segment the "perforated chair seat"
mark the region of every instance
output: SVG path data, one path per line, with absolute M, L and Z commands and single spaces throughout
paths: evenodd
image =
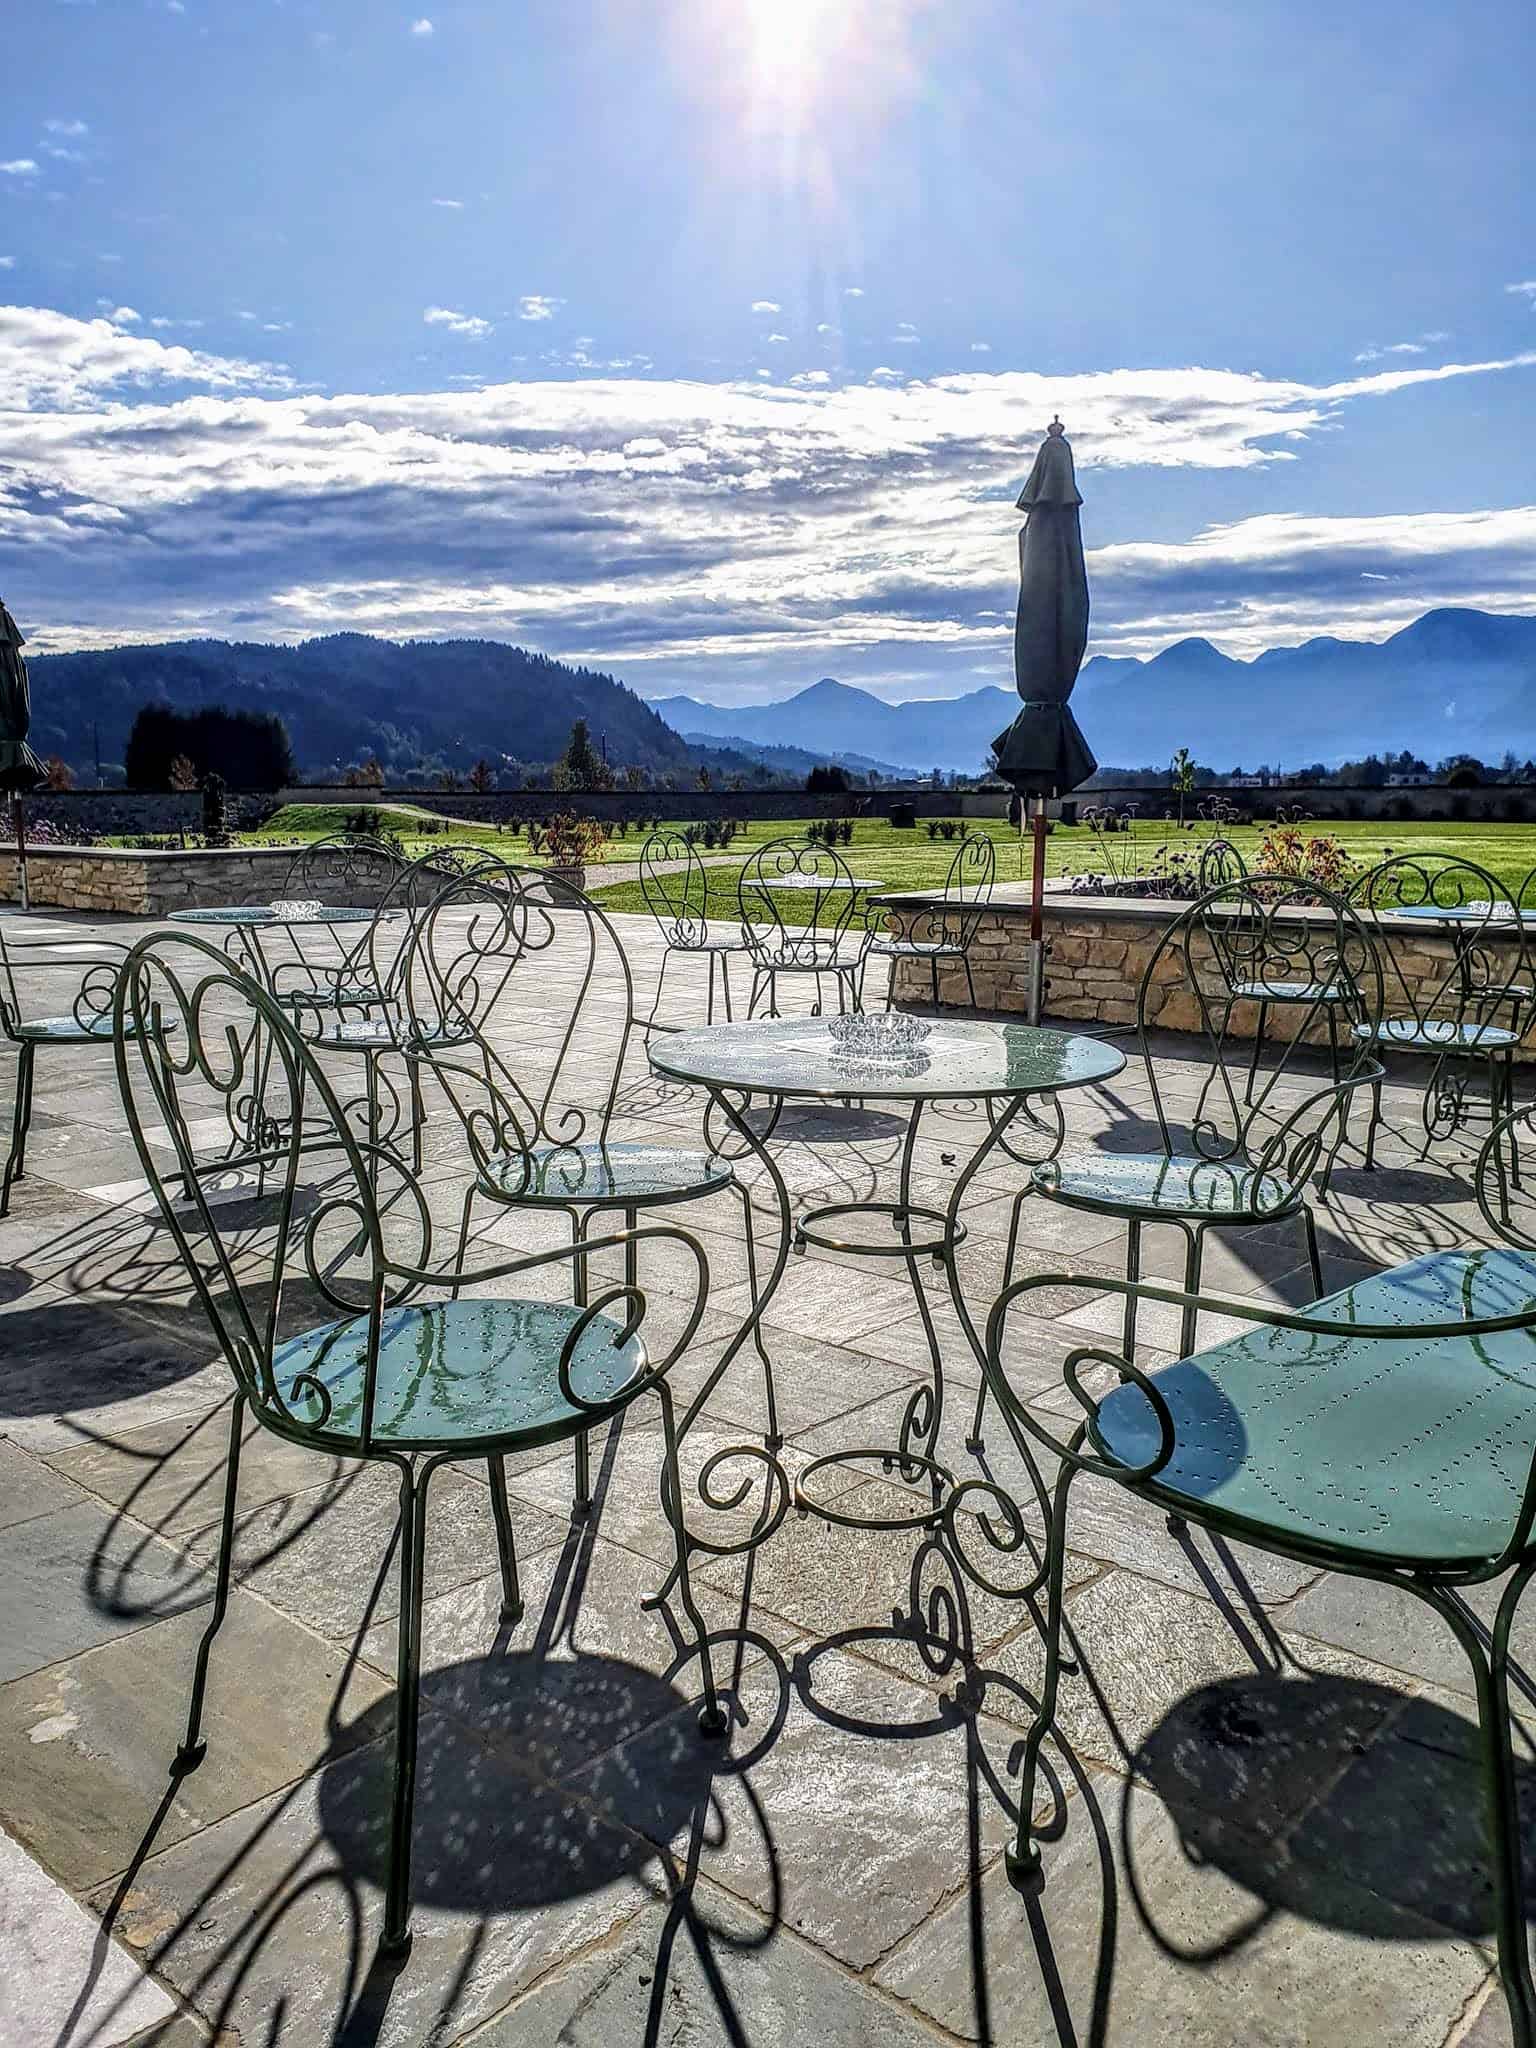
M 1356 992 L 1346 985 L 1335 983 L 1316 983 L 1303 980 L 1260 980 L 1236 982 L 1231 991 L 1236 998 L 1275 1004 L 1297 1003 L 1342 1004 L 1355 997 Z
M 14 1027 L 13 1036 L 23 1042 L 73 1044 L 112 1043 L 114 1038 L 112 1014 L 83 1020 L 72 1016 L 44 1018 L 21 1021 Z M 124 1019 L 124 1037 L 137 1037 L 137 1027 L 131 1019 Z M 167 1033 L 173 1032 L 178 1028 L 173 1019 L 166 1024 Z
M 1034 1166 L 1030 1183 L 1038 1193 L 1068 1204 L 1125 1217 L 1226 1217 L 1238 1222 L 1280 1217 L 1295 1211 L 1299 1202 L 1274 1175 L 1263 1176 L 1242 1161 L 1225 1162 L 1158 1152 L 1145 1154 L 1103 1154 L 1069 1155 Z
M 940 958 L 963 958 L 968 950 L 962 943 L 954 941 L 925 942 L 906 939 L 895 939 L 872 937 L 868 945 L 868 953 L 883 957 Z
M 1169 1463 L 1143 1490 L 1175 1512 L 1183 1506 L 1242 1535 L 1315 1543 L 1366 1562 L 1464 1568 L 1498 1557 L 1513 1535 L 1536 1443 L 1536 1329 L 1521 1329 L 1492 1336 L 1329 1337 L 1257 1325 L 1251 1331 L 1150 1375 L 1174 1418 L 1175 1448 Z M 1536 1310 L 1536 1257 L 1512 1249 L 1430 1254 L 1330 1296 L 1305 1312 L 1329 1320 L 1373 1325 L 1450 1324 Z M 1155 1457 L 1159 1436 L 1150 1402 L 1129 1384 L 1105 1398 L 1089 1431 L 1099 1450 L 1127 1464 Z
M 1361 1043 L 1374 1035 L 1381 1046 L 1402 1050 L 1475 1054 L 1507 1049 L 1519 1044 L 1521 1034 L 1507 1027 L 1488 1022 L 1462 1022 L 1446 1019 L 1425 1019 L 1398 1018 L 1383 1020 L 1377 1034 L 1366 1024 L 1353 1027 L 1352 1036 Z
M 558 1384 L 561 1350 L 583 1313 L 573 1306 L 517 1300 L 463 1298 L 457 1301 L 396 1308 L 383 1316 L 373 1414 L 372 1441 L 402 1452 L 464 1446 L 482 1455 L 491 1439 L 534 1445 L 571 1436 L 594 1419 L 567 1400 Z M 288 1412 L 305 1432 L 352 1441 L 360 1440 L 368 1317 L 363 1316 L 313 1329 L 275 1347 L 273 1374 Z M 569 1382 L 586 1402 L 612 1399 L 646 1366 L 646 1349 L 638 1337 L 623 1339 L 622 1324 L 598 1314 L 583 1333 L 574 1351 Z
M 527 1153 L 510 1153 L 480 1166 L 477 1177 L 485 1192 L 497 1199 L 524 1203 L 622 1207 L 681 1201 L 709 1195 L 731 1184 L 734 1176 L 729 1162 L 702 1152 L 636 1143 L 540 1148 Z

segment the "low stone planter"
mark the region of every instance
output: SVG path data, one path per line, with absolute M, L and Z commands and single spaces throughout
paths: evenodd
M 297 847 L 166 850 L 141 850 L 50 845 L 27 848 L 28 895 L 32 906 L 154 917 L 185 908 L 272 901 L 281 896 Z M 0 900 L 20 903 L 20 865 L 14 846 L 0 852 Z
M 1139 988 L 1161 936 L 1188 905 L 1177 901 L 1089 896 L 1048 888 L 1043 905 L 1043 928 L 1047 949 L 1044 1013 L 1049 1021 L 1120 1025 L 1136 1023 Z M 1025 1013 L 1028 995 L 1027 948 L 1030 912 L 1028 884 L 1000 886 L 977 926 L 969 957 L 977 1004 L 984 1010 Z M 1443 929 L 1427 919 L 1393 918 L 1388 939 L 1406 982 L 1433 988 L 1445 981 L 1453 947 Z M 1202 1029 L 1198 998 L 1184 980 L 1179 961 L 1170 952 L 1159 964 L 1147 1020 L 1158 1029 L 1189 1033 Z M 871 906 L 885 910 L 893 932 L 900 935 L 944 906 L 943 893 L 915 892 L 874 897 Z M 897 960 L 893 995 L 896 1002 L 929 1003 L 933 989 L 927 962 Z M 961 1008 L 969 1004 L 965 970 L 957 960 L 940 965 L 940 1001 Z M 1257 1027 L 1257 1004 L 1237 1004 L 1228 1025 L 1228 1036 L 1251 1040 Z M 1519 944 L 1510 944 L 1508 962 L 1510 980 L 1522 979 Z M 1536 1044 L 1519 1048 L 1517 1059 L 1536 1060 Z M 1307 1034 L 1309 1041 L 1327 1042 L 1321 1022 Z

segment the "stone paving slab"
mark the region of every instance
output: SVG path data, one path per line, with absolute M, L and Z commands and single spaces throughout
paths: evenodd
M 684 1622 L 643 1608 L 673 1559 L 659 1498 L 659 1409 L 648 1402 L 593 1440 L 600 1511 L 574 1523 L 569 1445 L 509 1459 L 526 1614 L 504 1626 L 483 1465 L 440 1474 L 429 1521 L 415 1953 L 399 1976 L 374 1967 L 393 1740 L 397 1586 L 393 1482 L 253 1437 L 243 1460 L 241 1575 L 212 1663 L 203 1769 L 173 1789 L 168 1777 L 211 1583 L 230 1381 L 127 1145 L 109 1055 L 39 1064 L 39 1144 L 0 1236 L 0 1661 L 1 1815 L 186 2005 L 125 2037 L 138 2048 L 252 2048 L 639 2043 L 651 2018 L 675 2048 L 1071 2043 L 1503 2048 L 1509 2029 L 1491 1974 L 1487 1888 L 1469 1785 L 1472 1706 L 1454 1643 L 1390 1595 L 1166 1526 L 1144 1503 L 1091 1481 L 1073 1488 L 1068 1585 L 1083 1668 L 1067 1673 L 1036 1819 L 1057 1821 L 1044 1899 L 1028 1908 L 1000 1866 L 1041 1656 L 1028 1607 L 968 1589 L 980 1708 L 957 1706 L 945 1563 L 928 1534 L 851 1531 L 792 1513 L 751 1562 L 702 1552 L 693 1578 L 733 1721 L 723 1744 L 699 1733 L 699 1665 Z M 929 1362 L 924 1326 L 904 1272 L 814 1250 L 795 1260 L 767 1319 L 792 1474 L 811 1456 L 893 1436 Z M 1123 1272 L 1123 1226 L 1032 1200 L 1024 1208 L 1018 1272 L 1081 1274 L 1022 1302 L 1011 1326 L 1010 1376 L 1042 1428 L 1072 1425 L 1060 1360 L 1121 1320 L 1094 1280 Z M 1318 1214 L 1329 1284 L 1481 1231 L 1462 1150 L 1424 1163 L 1391 1138 L 1372 1176 L 1345 1159 Z M 886 1109 L 791 1108 L 773 1146 L 797 1204 L 890 1194 L 904 1125 Z M 939 1449 L 955 1470 L 1029 1493 L 1024 1467 L 993 1408 L 979 1465 L 965 1447 L 979 1372 L 936 1269 L 920 1269 L 951 1392 Z M 703 1458 L 752 1440 L 765 1424 L 761 1364 L 746 1350 L 711 1395 L 684 1454 L 689 1525 L 721 1542 L 745 1534 L 760 1498 L 711 1513 L 695 1491 Z M 731 1197 L 673 1214 L 701 1237 L 719 1283 L 673 1391 L 697 1395 L 747 1299 L 738 1207 Z M 1211 1240 L 1207 1284 L 1252 1299 L 1306 1299 L 1300 1233 L 1291 1225 Z M 1020 1166 L 995 1153 L 974 1184 L 962 1284 L 982 1311 L 998 1283 Z M 1136 1069 L 1067 1103 L 1071 1145 L 1116 1150 L 1145 1136 L 1152 1094 Z M 697 1148 L 703 1097 L 649 1076 L 638 1046 L 620 1095 L 635 1136 Z M 973 1106 L 924 1118 L 914 1198 L 938 1207 L 986 1124 Z M 457 1233 L 465 1155 L 446 1105 L 431 1103 L 425 1195 L 438 1233 Z M 565 1220 L 487 1209 L 474 1254 L 490 1263 L 562 1242 Z M 888 1512 L 919 1497 L 876 1462 L 824 1470 L 818 1495 Z M 547 982 L 512 991 L 507 1049 L 533 1073 L 550 1044 Z M 691 1283 L 685 1262 L 658 1254 L 648 1275 L 654 1344 L 680 1330 Z M 971 1555 L 1007 1580 L 1025 1567 L 986 1542 L 977 1494 L 958 1526 Z M 554 1263 L 483 1291 L 567 1299 L 570 1268 Z M 281 1306 L 285 1331 L 330 1319 L 315 1289 L 296 1284 Z M 641 988 L 658 963 L 651 926 L 623 920 Z M 761 1173 L 748 1161 L 764 1273 L 773 1225 Z M 1178 1241 L 1148 1232 L 1145 1270 L 1181 1272 Z M 1175 1115 L 1196 1100 L 1187 1058 L 1165 1061 Z M 913 1602 L 915 1561 L 929 1655 L 891 1620 Z M 1387 1104 L 1411 1137 L 1417 1102 L 1406 1068 Z M 597 1087 L 602 1063 L 584 1049 L 562 1102 Z M 253 1208 L 243 1271 L 262 1279 L 267 1240 Z M 754 1462 L 728 1458 L 712 1481 L 724 1501 Z M 1145 1317 L 1144 1362 L 1177 1333 Z

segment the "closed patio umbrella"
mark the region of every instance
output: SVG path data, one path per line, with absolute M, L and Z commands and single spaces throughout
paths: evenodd
M 1020 589 L 1015 632 L 1015 676 L 1022 707 L 1011 726 L 994 742 L 999 773 L 1023 799 L 1033 800 L 1034 852 L 1030 929 L 1031 953 L 1027 1015 L 1038 1023 L 1043 989 L 1042 907 L 1045 859 L 1045 798 L 1063 795 L 1086 780 L 1097 766 L 1068 704 L 1085 651 L 1088 630 L 1089 598 L 1072 453 L 1059 418 L 1052 422 L 1017 503 L 1027 516 L 1020 537 Z
M 23 636 L 5 605 L 0 600 L 0 792 L 10 793 L 16 834 L 23 910 L 29 908 L 22 796 L 46 781 L 46 770 L 27 742 L 31 719 L 30 693 L 26 663 L 22 656 Z

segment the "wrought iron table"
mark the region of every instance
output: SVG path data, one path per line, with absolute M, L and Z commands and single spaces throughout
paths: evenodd
M 751 1339 L 765 1368 L 769 1420 L 766 1445 L 786 1506 L 792 1492 L 776 1457 L 783 1444 L 773 1393 L 772 1365 L 760 1331 L 793 1249 L 814 1245 L 848 1255 L 900 1261 L 908 1271 L 929 1350 L 932 1376 L 912 1393 L 895 1446 L 846 1449 L 817 1459 L 802 1472 L 792 1491 L 796 1507 L 829 1519 L 885 1528 L 916 1528 L 934 1522 L 957 1481 L 937 1456 L 945 1393 L 943 1358 L 918 1262 L 927 1257 L 943 1268 L 961 1332 L 980 1362 L 985 1348 L 965 1301 L 955 1254 L 967 1235 L 959 1214 L 967 1191 L 989 1155 L 1008 1144 L 1008 1131 L 1021 1117 L 1056 1150 L 1064 1128 L 1058 1098 L 1067 1091 L 1108 1080 L 1123 1070 L 1125 1055 L 1102 1040 L 1019 1024 L 940 1019 L 909 1040 L 902 1033 L 929 1023 L 896 1013 L 889 1017 L 813 1017 L 729 1024 L 670 1036 L 649 1050 L 657 1074 L 707 1090 L 710 1117 L 717 1114 L 765 1174 L 776 1202 L 779 1240 L 774 1265 L 755 1301 L 682 1419 L 686 1433 L 723 1374 Z M 882 1102 L 904 1106 L 908 1112 L 895 1201 L 847 1201 L 793 1214 L 788 1187 L 768 1147 L 786 1100 Z M 912 1200 L 913 1160 L 923 1114 L 930 1104 L 968 1101 L 985 1104 L 986 1132 L 961 1170 L 943 1211 Z M 862 1464 L 898 1469 L 906 1483 L 929 1481 L 930 1500 L 907 1515 L 867 1523 L 817 1499 L 811 1484 L 823 1468 Z M 885 1241 L 839 1235 L 838 1228 L 856 1218 L 879 1218 L 894 1234 Z M 747 1113 L 754 1098 L 771 1103 L 768 1122 L 757 1129 Z M 1049 1122 L 1029 1106 L 1043 1098 L 1054 1108 Z M 760 1541 L 782 1516 L 766 1518 Z

